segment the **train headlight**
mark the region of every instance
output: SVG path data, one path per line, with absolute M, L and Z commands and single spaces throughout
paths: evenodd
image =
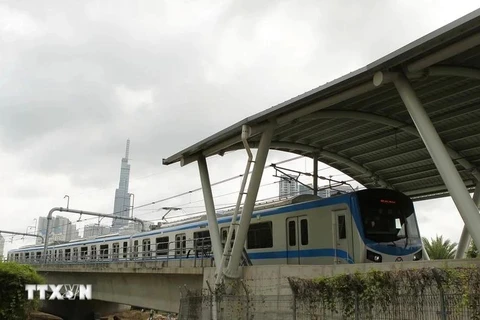
M 416 253 L 413 256 L 413 261 L 417 261 L 422 259 L 423 255 L 422 251 L 420 251 Z
M 367 259 L 371 261 L 379 263 L 382 262 L 382 255 L 373 252 L 369 250 L 367 250 Z

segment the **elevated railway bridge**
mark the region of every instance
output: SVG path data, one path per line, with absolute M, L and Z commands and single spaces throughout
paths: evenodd
M 96 299 L 170 310 L 179 307 L 173 302 L 178 296 L 178 287 L 185 284 L 193 288 L 203 287 L 207 278 L 211 286 L 225 280 L 246 277 L 262 281 L 262 269 L 282 275 L 304 272 L 308 275 L 339 272 L 382 265 L 373 263 L 350 266 L 254 266 L 240 267 L 259 187 L 269 150 L 280 150 L 310 157 L 314 163 L 313 186 L 316 194 L 318 162 L 322 162 L 345 173 L 369 189 L 381 188 L 399 191 L 414 200 L 420 200 L 451 196 L 465 225 L 460 239 L 456 259 L 462 259 L 471 238 L 480 248 L 480 217 L 478 207 L 480 203 L 480 73 L 480 9 L 469 14 L 441 28 L 358 70 L 238 122 L 227 128 L 164 159 L 163 165 L 179 164 L 185 166 L 194 163 L 198 166 L 205 204 L 214 265 L 204 264 L 206 260 L 170 261 L 160 266 L 158 261 L 128 262 L 117 261 L 100 266 L 83 262 L 78 264 L 40 263 L 37 268 L 51 281 L 68 282 L 74 280 L 97 283 L 99 290 L 92 293 Z M 246 149 L 246 169 L 235 212 L 224 243 L 221 235 L 211 188 L 207 158 L 240 149 Z M 436 261 L 416 261 L 393 264 L 397 267 L 436 265 Z M 170 306 L 144 302 L 154 293 L 157 299 L 169 300 Z M 448 264 L 463 264 L 461 260 Z M 143 293 L 142 302 L 136 299 Z M 474 192 L 473 200 L 469 193 Z

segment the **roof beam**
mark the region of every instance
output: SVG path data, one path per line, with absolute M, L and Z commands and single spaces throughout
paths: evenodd
M 342 163 L 348 166 L 352 169 L 358 171 L 362 175 L 364 175 L 370 178 L 381 186 L 387 188 L 393 188 L 391 185 L 376 174 L 368 169 L 364 167 L 360 164 L 352 160 L 337 154 L 333 152 L 327 151 L 320 148 L 313 147 L 309 145 L 302 144 L 289 142 L 272 142 L 270 148 L 273 149 L 284 149 L 304 152 L 310 154 L 316 153 L 320 156 L 326 157 Z M 253 142 L 248 144 L 253 148 L 258 148 L 258 142 Z M 229 148 L 231 151 L 243 148 L 240 144 L 237 149 L 236 145 L 234 148 Z
M 480 80 L 480 71 L 479 69 L 463 67 L 453 66 L 433 66 L 426 69 L 426 75 L 435 77 L 436 76 L 455 76 L 469 78 L 476 79 Z
M 365 93 L 369 92 L 375 89 L 377 87 L 370 81 L 354 87 L 333 95 L 314 103 L 308 105 L 280 116 L 278 116 L 277 120 L 278 124 L 288 123 L 300 117 L 305 116 L 319 110 L 323 109 Z
M 442 185 L 438 186 L 428 187 L 421 189 L 419 189 L 411 191 L 405 191 L 404 193 L 408 196 L 420 196 L 423 194 L 428 194 L 434 192 L 443 192 L 448 193 L 448 191 L 445 185 Z M 464 182 L 467 188 L 472 188 L 470 187 L 475 186 L 475 181 L 471 180 L 464 181 Z
M 221 142 L 194 154 L 190 155 L 182 155 L 180 162 L 182 167 L 198 160 L 200 156 L 207 157 L 221 152 L 233 145 L 241 142 L 241 131 L 239 134 L 231 137 Z M 260 134 L 270 125 L 270 122 L 266 122 L 251 128 L 251 133 L 250 137 Z
M 348 118 L 361 119 L 382 124 L 396 128 L 413 135 L 417 137 L 421 137 L 415 127 L 403 122 L 383 116 L 370 113 L 354 111 L 328 110 L 324 110 L 308 116 L 308 120 L 315 119 L 332 118 Z M 458 152 L 446 145 L 445 146 L 450 157 L 456 161 L 466 169 L 471 171 L 476 180 L 480 182 L 480 173 L 477 168 L 462 156 Z
M 460 41 L 454 43 L 446 47 L 427 56 L 417 60 L 411 63 L 406 67 L 409 72 L 414 72 L 422 70 L 437 63 L 452 57 L 458 54 L 466 51 L 476 46 L 480 45 L 480 33 L 477 33 Z

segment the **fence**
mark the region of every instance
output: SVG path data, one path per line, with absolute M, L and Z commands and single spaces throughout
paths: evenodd
M 126 241 L 120 241 L 112 243 L 103 243 L 91 245 L 86 245 L 79 242 L 52 248 L 53 245 L 49 247 L 45 257 L 42 250 L 34 248 L 27 251 L 10 254 L 9 261 L 15 261 L 20 263 L 54 267 L 54 268 L 72 265 L 81 266 L 85 268 L 95 268 L 100 265 L 105 265 L 115 263 L 127 263 L 137 267 L 145 263 L 153 263 L 155 267 L 161 266 L 166 267 L 170 266 L 177 267 L 187 266 L 188 267 L 210 267 L 214 265 L 210 238 L 181 239 L 173 241 L 158 241 L 165 237 L 159 237 L 156 243 L 152 242 L 149 238 L 140 242 L 137 240 L 135 245 L 131 245 Z
M 221 296 L 216 303 L 217 309 L 217 320 L 251 320 L 255 319 L 264 320 L 276 319 L 280 320 L 329 319 L 342 320 L 347 319 L 364 320 L 453 320 L 480 319 L 474 314 L 479 314 L 480 305 L 473 309 L 462 304 L 462 294 L 442 294 L 434 295 L 428 294 L 419 298 L 405 295 L 399 296 L 387 306 L 376 305 L 372 308 L 358 303 L 345 307 L 339 300 L 335 305 L 337 312 L 333 312 L 319 301 L 300 301 L 292 295 L 286 296 L 247 296 L 243 295 L 231 296 Z M 212 295 L 202 295 L 200 296 L 190 296 L 182 298 L 180 304 L 179 320 L 210 320 L 214 311 Z M 352 311 L 350 315 L 341 314 L 346 308 Z

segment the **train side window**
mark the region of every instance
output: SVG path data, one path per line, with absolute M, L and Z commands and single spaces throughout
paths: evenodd
M 85 260 L 88 254 L 88 247 L 86 246 L 82 247 L 80 249 L 80 254 L 81 260 Z
M 225 244 L 228 236 L 229 227 L 223 227 L 222 229 L 221 227 L 222 239 L 222 244 Z M 234 228 L 232 235 L 231 243 L 233 243 L 233 241 L 235 238 L 235 231 L 236 231 Z
M 27 251 L 25 254 L 25 259 L 27 262 L 29 258 L 29 254 Z
M 91 246 L 91 257 L 94 261 L 95 260 L 97 259 L 96 250 L 97 252 L 96 247 L 96 245 L 92 245 L 94 246 Z
M 71 249 L 65 249 L 65 260 L 67 261 L 71 260 Z
M 128 242 L 123 242 L 123 258 L 127 258 L 128 244 Z
M 36 260 L 39 261 L 41 260 L 42 253 L 40 252 L 36 252 Z
M 339 215 L 338 218 L 338 235 L 339 239 L 346 239 L 346 226 L 345 215 Z
M 295 246 L 296 244 L 296 222 L 294 221 L 289 221 L 288 225 L 289 237 L 289 246 Z
M 268 248 L 273 247 L 273 234 L 272 221 L 265 222 L 252 224 L 251 224 L 248 231 L 247 240 L 247 248 L 250 249 Z
M 204 231 L 194 232 L 194 245 L 195 251 L 199 251 L 203 253 L 209 252 L 211 249 L 211 240 L 210 235 L 208 230 Z
M 228 234 L 228 228 L 222 228 L 221 230 L 221 234 L 222 244 L 225 244 L 226 242 L 226 241 Z
M 63 259 L 63 251 L 61 248 L 59 251 L 59 260 L 62 261 Z
M 108 244 L 104 245 L 100 245 L 100 259 L 108 259 Z
M 301 245 L 308 245 L 309 241 L 308 226 L 308 221 L 307 219 L 303 219 L 301 220 L 300 220 L 301 238 Z
M 166 237 L 162 237 L 156 238 L 156 243 L 157 249 L 156 254 L 157 256 L 162 255 L 166 255 L 168 254 L 169 244 L 169 238 L 167 235 Z

